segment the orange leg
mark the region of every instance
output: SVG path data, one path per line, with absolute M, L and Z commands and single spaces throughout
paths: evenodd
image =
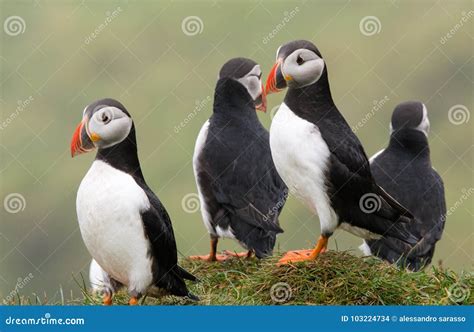
M 246 252 L 239 252 L 241 253 L 234 252 L 227 250 L 225 250 L 224 253 L 228 256 L 239 258 L 245 257 L 246 258 L 251 258 L 252 256 L 252 251 L 250 250 Z
M 317 243 L 314 249 L 310 250 L 305 250 L 291 251 L 285 254 L 279 261 L 276 265 L 282 265 L 290 263 L 302 262 L 304 261 L 313 260 L 317 258 L 319 254 L 325 252 L 327 249 L 328 241 L 328 237 L 322 236 L 322 234 L 319 238 Z
M 129 305 L 138 305 L 138 298 L 133 296 L 132 296 L 129 301 Z
M 224 261 L 229 258 L 227 255 L 221 255 L 217 254 L 217 247 L 218 239 L 216 238 L 211 238 L 211 247 L 210 254 L 208 255 L 204 255 L 190 256 L 189 258 L 193 260 L 203 260 L 211 262 L 218 261 Z
M 111 294 L 105 294 L 103 298 L 103 304 L 106 305 L 112 305 L 112 298 Z

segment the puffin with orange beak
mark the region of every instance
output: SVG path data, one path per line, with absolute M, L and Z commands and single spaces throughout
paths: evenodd
M 234 58 L 225 63 L 220 71 L 215 91 L 213 114 L 209 120 L 205 122 L 197 138 L 193 160 L 193 167 L 198 190 L 203 221 L 210 235 L 211 241 L 210 255 L 195 256 L 191 258 L 211 261 L 224 260 L 232 256 L 243 256 L 250 257 L 254 252 L 258 259 L 271 255 L 275 244 L 277 234 L 283 232 L 279 225 L 278 217 L 286 200 L 287 189 L 276 170 L 271 156 L 268 132 L 261 124 L 256 113 L 256 109 L 266 110 L 265 92 L 261 82 L 262 73 L 259 65 L 250 59 L 242 58 Z M 223 237 L 235 239 L 249 252 L 235 253 L 226 250 L 225 255 L 217 254 L 218 239 Z
M 177 250 L 171 221 L 163 205 L 146 183 L 141 170 L 138 156 L 134 125 L 131 116 L 120 102 L 112 99 L 101 99 L 85 107 L 82 120 L 75 131 L 71 144 L 72 157 L 98 148 L 95 160 L 79 186 L 76 204 L 77 213 L 81 234 L 88 251 L 103 271 L 102 275 L 111 283 L 127 287 L 130 298 L 129 304 L 137 304 L 139 298 L 152 287 L 161 288 L 174 295 L 198 299 L 187 290 L 184 279 L 195 281 L 195 277 L 177 265 Z M 111 304 L 113 287 L 109 287 L 104 297 L 104 304 Z
M 414 246 L 419 241 L 418 237 L 410 233 L 407 223 L 413 220 L 412 214 L 376 184 L 372 175 L 367 157 L 361 144 L 333 102 L 329 85 L 327 67 L 321 54 L 313 43 L 303 40 L 296 40 L 283 45 L 277 50 L 277 60 L 267 80 L 266 89 L 267 93 L 277 92 L 289 88 L 284 100 L 272 121 L 270 132 L 270 141 L 271 151 L 276 168 L 290 190 L 303 200 L 320 218 L 321 234 L 314 249 L 289 252 L 280 260 L 280 264 L 312 260 L 327 249 L 328 239 L 338 227 L 366 239 L 377 239 L 387 235 L 396 238 L 410 246 Z

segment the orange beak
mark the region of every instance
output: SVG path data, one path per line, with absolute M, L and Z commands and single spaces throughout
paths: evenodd
M 94 149 L 95 147 L 92 141 L 89 137 L 86 130 L 85 125 L 87 120 L 86 116 L 79 124 L 76 128 L 73 135 L 70 146 L 71 152 L 71 157 L 84 153 L 88 152 Z
M 286 81 L 283 75 L 281 69 L 281 67 L 283 60 L 279 58 L 272 68 L 267 79 L 266 84 L 266 94 L 275 93 L 279 92 L 283 89 L 286 88 Z
M 267 105 L 266 92 L 264 87 L 262 83 L 262 93 L 260 97 L 260 102 L 256 107 L 256 109 L 264 112 L 265 113 L 267 109 Z

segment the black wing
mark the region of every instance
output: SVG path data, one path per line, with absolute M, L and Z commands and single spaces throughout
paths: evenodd
M 329 172 L 329 181 L 328 185 L 332 204 L 341 220 L 378 234 L 392 236 L 410 244 L 415 244 L 419 239 L 412 235 L 402 223 L 410 221 L 414 218 L 409 211 L 395 200 L 376 184 L 371 174 L 370 165 L 363 147 L 358 139 L 341 116 L 338 121 L 329 117 L 321 119 L 318 127 L 321 131 L 331 153 Z M 371 197 L 375 198 L 377 208 L 369 213 L 363 211 L 360 206 Z
M 210 131 L 204 152 L 208 171 L 212 180 L 211 186 L 213 195 L 217 203 L 226 210 L 226 214 L 236 215 L 243 221 L 252 226 L 279 233 L 283 232 L 278 223 L 278 216 L 286 200 L 287 194 L 286 186 L 276 171 L 271 155 L 268 134 L 264 129 L 253 132 L 248 141 L 241 141 L 242 134 L 240 126 L 229 126 L 223 130 L 227 132 L 219 137 L 212 136 L 212 127 Z M 237 137 L 233 140 L 221 141 L 224 135 L 228 137 Z
M 390 262 L 395 262 L 416 271 L 421 269 L 432 261 L 436 243 L 441 237 L 444 228 L 446 216 L 446 206 L 443 181 L 436 171 L 430 168 L 427 172 L 425 161 L 416 162 L 411 155 L 403 156 L 402 151 L 398 151 L 397 155 L 391 154 L 386 150 L 373 161 L 371 166 L 375 177 L 395 197 L 408 206 L 415 216 L 414 222 L 410 224 L 410 231 L 421 237 L 421 241 L 415 246 L 411 247 L 396 239 L 389 237 L 378 240 L 367 241 L 373 254 Z M 397 182 L 392 179 L 393 174 L 398 174 Z M 411 167 L 406 167 L 406 163 L 410 163 Z
M 141 213 L 146 235 L 150 243 L 151 257 L 153 257 L 153 264 L 152 268 L 155 285 L 165 289 L 178 296 L 187 296 L 194 299 L 196 297 L 188 292 L 184 279 L 196 281 L 197 279 L 178 265 L 176 244 L 171 221 L 167 212 L 157 197 L 144 182 L 140 184 L 146 193 L 151 205 L 149 209 Z

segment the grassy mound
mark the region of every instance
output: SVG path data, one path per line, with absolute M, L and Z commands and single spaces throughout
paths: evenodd
M 199 303 L 171 296 L 163 296 L 157 299 L 148 297 L 141 301 L 146 304 L 236 305 L 258 305 L 289 304 L 293 305 L 322 304 L 360 305 L 389 304 L 415 305 L 420 304 L 474 304 L 474 277 L 472 273 L 460 276 L 451 271 L 432 267 L 423 272 L 407 272 L 373 258 L 362 258 L 356 257 L 347 252 L 338 252 L 330 251 L 319 257 L 317 261 L 277 267 L 275 258 L 259 261 L 252 259 L 231 259 L 223 263 L 210 263 L 197 261 L 183 260 L 180 264 L 202 280 L 195 284 L 188 284 L 191 291 L 202 299 Z M 114 296 L 114 304 L 126 304 L 129 298 L 124 291 Z M 86 293 L 83 304 L 101 304 L 100 298 Z

